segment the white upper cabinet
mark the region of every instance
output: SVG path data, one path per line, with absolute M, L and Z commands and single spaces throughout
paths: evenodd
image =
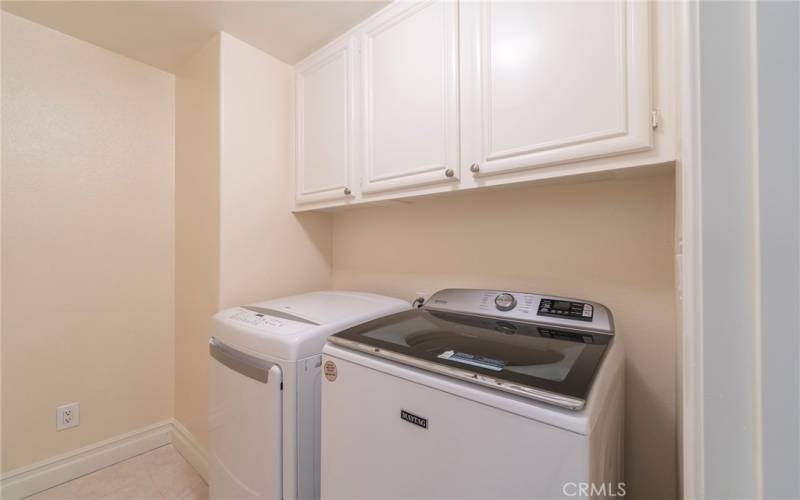
M 453 182 L 459 180 L 458 23 L 458 2 L 397 2 L 370 19 L 358 29 L 361 49 L 361 132 L 360 136 L 361 160 L 361 192 L 371 193 L 445 182 Z
M 466 0 L 395 1 L 297 66 L 297 210 L 310 210 L 584 174 L 668 164 L 676 160 L 676 78 L 680 52 L 676 50 L 675 34 L 682 30 L 678 4 L 666 1 L 624 0 Z
M 354 168 L 355 150 L 354 144 L 355 90 L 354 82 L 356 53 L 354 40 L 344 39 L 327 47 L 305 60 L 296 67 L 296 149 L 295 153 L 296 203 L 305 203 L 351 199 L 353 195 L 350 180 Z
M 461 3 L 462 91 L 462 138 L 464 157 L 478 177 L 645 150 L 652 148 L 649 2 L 486 1 Z

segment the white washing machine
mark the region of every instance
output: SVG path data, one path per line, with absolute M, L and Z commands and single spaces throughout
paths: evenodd
M 304 294 L 224 310 L 214 315 L 210 342 L 211 361 L 209 371 L 210 499 L 286 499 L 319 497 L 320 411 L 321 350 L 327 336 L 360 323 L 411 308 L 409 303 L 397 299 L 366 293 L 330 291 Z
M 437 292 L 419 309 L 393 314 L 330 336 L 323 350 L 321 498 L 609 498 L 623 496 L 623 352 L 619 340 L 614 337 L 612 314 L 604 306 L 589 301 L 502 291 L 453 289 Z

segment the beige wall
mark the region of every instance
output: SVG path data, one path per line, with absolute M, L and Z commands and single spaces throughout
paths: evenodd
M 487 192 L 468 193 L 389 207 L 374 207 L 339 213 L 334 218 L 333 284 L 335 288 L 373 291 L 411 300 L 418 291 L 432 292 L 445 287 L 472 287 L 532 291 L 590 299 L 607 305 L 614 313 L 619 336 L 624 340 L 627 354 L 626 471 L 631 499 L 676 499 L 676 322 L 673 265 L 674 177 L 669 175 L 596 182 L 558 184 Z
M 177 72 L 177 141 L 176 368 L 175 417 L 187 427 L 203 446 L 207 446 L 207 404 L 208 328 L 210 316 L 219 309 L 264 299 L 330 287 L 332 241 L 330 216 L 317 214 L 297 216 L 290 213 L 293 185 L 290 150 L 293 94 L 293 68 L 227 34 L 223 33 Z
M 292 215 L 291 211 L 294 189 L 291 149 L 294 93 L 294 68 L 233 37 L 222 33 L 222 118 L 221 219 L 220 306 L 227 307 L 263 299 L 329 287 L 331 267 L 331 219 L 325 214 Z
M 173 300 L 174 76 L 8 14 L 2 13 L 2 300 L 2 466 L 6 471 L 165 419 L 173 415 Z M 59 432 L 55 428 L 56 406 L 76 401 L 81 403 L 81 426 Z
M 207 411 L 208 406 L 206 385 L 208 348 L 207 333 L 210 317 L 217 311 L 219 302 L 219 209 L 220 203 L 219 184 L 220 124 L 219 80 L 220 38 L 216 36 L 176 72 L 176 138 L 175 263 L 175 416 L 206 445 Z

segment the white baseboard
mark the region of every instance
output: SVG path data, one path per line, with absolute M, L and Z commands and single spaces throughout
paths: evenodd
M 209 480 L 208 475 L 208 453 L 197 441 L 192 433 L 178 421 L 172 418 L 172 443 L 178 451 L 193 467 L 208 485 Z
M 37 493 L 125 460 L 167 444 L 172 443 L 185 459 L 193 466 L 206 482 L 208 481 L 208 461 L 206 452 L 187 429 L 175 419 L 169 419 L 73 451 L 8 472 L 0 477 L 0 498 L 7 500 L 17 500 Z

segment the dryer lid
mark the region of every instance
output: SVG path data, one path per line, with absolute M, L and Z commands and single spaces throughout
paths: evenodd
M 410 308 L 409 303 L 395 298 L 366 293 L 335 291 L 321 291 L 264 301 L 220 311 L 213 318 L 211 334 L 224 342 L 273 358 L 293 360 L 319 354 L 327 336 L 357 324 Z
M 384 311 L 390 308 L 397 310 L 398 305 L 405 309 L 411 308 L 407 302 L 392 298 L 370 293 L 343 291 L 318 291 L 297 295 L 284 297 L 255 303 L 244 306 L 250 309 L 260 308 L 270 311 L 271 316 L 284 317 L 291 320 L 304 322 L 310 326 L 322 326 L 372 315 L 376 311 Z

